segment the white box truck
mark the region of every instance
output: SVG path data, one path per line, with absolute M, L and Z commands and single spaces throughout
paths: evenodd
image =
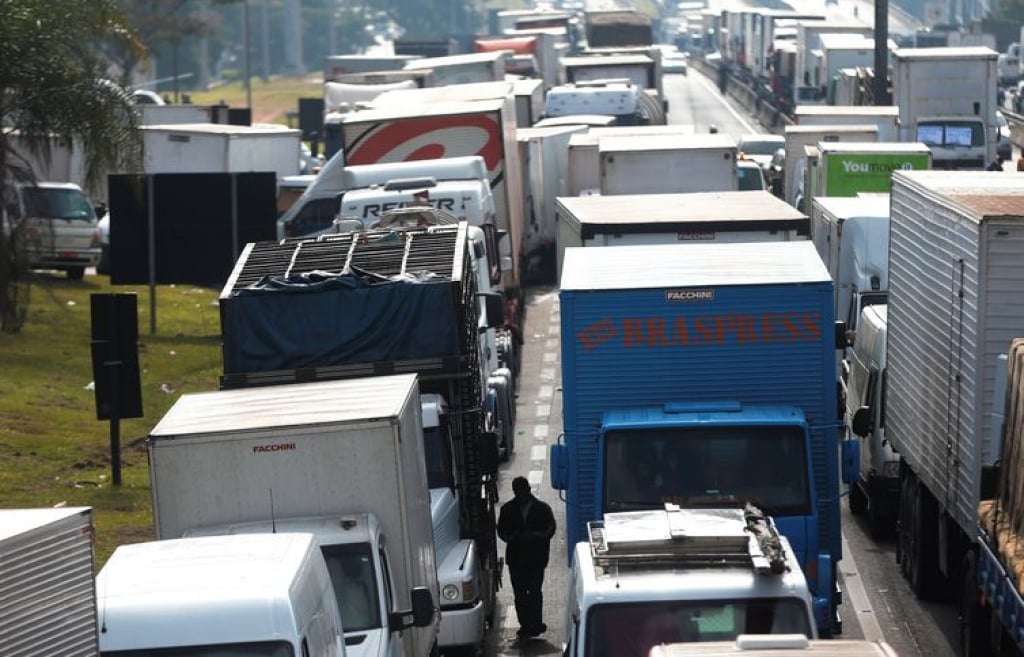
M 169 125 L 149 125 L 141 127 L 145 152 L 143 170 L 147 174 L 170 173 L 203 173 L 274 172 L 278 179 L 299 173 L 301 131 L 286 128 L 239 126 L 235 125 L 194 123 Z
M 509 51 L 502 50 L 498 51 L 454 55 L 443 57 L 432 57 L 417 59 L 407 62 L 403 68 L 407 70 L 421 70 L 428 69 L 433 72 L 433 86 L 440 87 L 471 83 L 504 81 L 505 75 L 505 63 L 508 56 L 513 54 Z
M 419 393 L 416 375 L 405 375 L 271 386 L 182 395 L 147 438 L 156 535 L 159 539 L 240 533 L 307 532 L 315 534 L 328 564 L 342 608 L 346 639 L 352 648 L 364 645 L 365 657 L 428 657 L 436 645 L 439 615 L 417 616 L 416 625 L 408 618 L 427 596 L 432 610 L 439 606 Z M 371 593 L 371 605 L 359 613 L 345 614 L 345 598 L 352 585 Z
M 988 47 L 960 47 L 900 49 L 895 51 L 892 76 L 893 98 L 899 109 L 900 141 L 922 141 L 932 149 L 935 168 L 968 169 L 984 169 L 995 157 L 998 138 L 996 119 L 997 53 Z
M 1024 189 L 1016 176 L 989 172 L 895 172 L 891 197 L 887 346 L 886 437 L 900 455 L 898 548 L 904 575 L 917 595 L 926 598 L 947 589 L 959 592 L 961 570 L 977 540 L 979 500 L 994 498 L 995 465 L 1000 458 L 1000 426 L 1004 406 L 1006 373 L 997 365 L 1024 326 L 1024 257 Z
M 823 126 L 875 124 L 878 129 L 878 141 L 902 141 L 899 130 L 900 124 L 900 112 L 897 106 L 850 106 L 828 105 L 798 105 L 794 111 L 794 120 L 798 126 L 818 125 Z
M 560 280 L 562 262 L 566 247 L 608 246 L 682 243 L 698 241 L 733 242 L 805 240 L 808 233 L 808 218 L 767 191 L 735 191 L 707 193 L 565 197 L 557 198 L 558 240 L 558 272 Z
M 734 139 L 725 135 L 661 135 L 657 136 L 642 136 L 602 137 L 599 144 L 601 195 L 632 194 L 653 194 L 718 191 L 736 191 L 738 187 L 737 160 L 737 145 Z
M 122 545 L 116 549 L 95 580 L 100 612 L 100 649 L 105 656 L 169 654 L 204 656 L 219 655 L 345 657 L 346 650 L 339 610 L 328 568 L 312 533 L 270 533 L 262 535 L 200 537 Z
M 689 125 L 672 124 L 668 125 L 625 126 L 619 127 L 592 127 L 585 133 L 572 135 L 568 147 L 568 195 L 575 196 L 583 194 L 600 192 L 600 160 L 598 152 L 599 141 L 604 136 L 641 135 L 693 135 L 693 127 Z
M 784 198 L 790 204 L 798 207 L 798 201 L 803 197 L 803 184 L 806 166 L 805 147 L 819 142 L 852 141 L 862 142 L 877 141 L 879 132 L 877 126 L 867 123 L 852 125 L 795 125 L 785 127 L 785 148 L 786 154 L 783 184 L 785 189 Z
M 96 591 L 94 586 L 92 509 L 85 507 L 0 510 L 0 599 L 6 601 L 0 608 L 0 653 L 6 657 L 35 657 L 39 655 L 64 655 L 72 657 L 95 657 L 98 653 Z

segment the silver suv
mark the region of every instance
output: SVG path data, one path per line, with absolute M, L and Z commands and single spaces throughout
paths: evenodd
M 12 228 L 30 268 L 64 270 L 70 280 L 82 280 L 86 267 L 96 266 L 100 256 L 100 237 L 97 217 L 91 202 L 76 184 L 56 182 L 40 182 L 33 184 L 18 184 L 5 190 L 3 207 L 6 220 L 4 227 L 9 235 Z

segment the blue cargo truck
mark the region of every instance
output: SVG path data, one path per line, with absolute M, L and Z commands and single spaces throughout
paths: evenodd
M 569 558 L 577 542 L 587 540 L 586 522 L 601 519 L 605 513 L 661 508 L 666 501 L 692 508 L 732 506 L 751 501 L 772 515 L 794 549 L 812 589 L 820 635 L 827 636 L 842 631 L 837 612 L 840 596 L 835 577 L 841 550 L 837 441 L 836 337 L 844 328 L 833 323 L 833 287 L 828 273 L 810 242 L 726 243 L 567 249 L 560 284 L 564 436 L 551 450 L 552 487 L 565 492 Z

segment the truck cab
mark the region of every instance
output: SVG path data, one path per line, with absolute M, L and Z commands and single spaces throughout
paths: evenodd
M 843 445 L 844 454 L 843 467 L 844 481 L 849 484 L 848 504 L 852 513 L 859 514 L 868 511 L 873 532 L 879 532 L 895 522 L 898 508 L 899 478 L 899 456 L 885 437 L 885 416 L 887 305 L 867 306 L 862 312 L 849 358 L 843 364 L 842 379 L 846 402 L 846 425 L 847 435 Z
M 688 510 L 669 504 L 658 510 L 606 514 L 603 521 L 588 522 L 588 540 L 575 546 L 565 609 L 566 657 L 646 657 L 655 646 L 675 642 L 730 641 L 743 634 L 796 634 L 817 637 L 811 594 L 794 552 L 768 519 L 753 507 Z
M 989 134 L 985 124 L 994 124 L 995 118 L 987 122 L 980 117 L 966 116 L 929 116 L 917 118 L 915 124 L 915 140 L 923 143 L 931 149 L 933 169 L 983 169 L 993 160 L 996 149 L 995 145 L 998 140 L 998 133 Z

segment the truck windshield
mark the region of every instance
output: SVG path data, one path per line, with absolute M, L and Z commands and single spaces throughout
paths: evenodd
M 96 220 L 95 213 L 87 197 L 80 191 L 76 189 L 25 187 L 22 191 L 25 203 L 26 214 L 30 217 L 51 218 L 92 222 Z
M 428 489 L 447 488 L 453 488 L 455 484 L 453 477 L 452 451 L 447 432 L 443 426 L 424 428 L 425 459 L 427 467 Z
M 916 140 L 930 146 L 962 147 L 985 146 L 985 133 L 984 126 L 980 121 L 965 120 L 961 121 L 950 121 L 918 122 Z
M 376 583 L 377 579 L 370 545 L 365 543 L 321 546 L 341 613 L 343 627 L 346 634 L 359 631 L 364 631 L 381 627 L 379 602 Z
M 794 633 L 812 636 L 808 612 L 805 603 L 796 598 L 761 598 L 742 600 L 663 601 L 627 604 L 601 605 L 593 607 L 588 614 L 585 657 L 647 657 L 651 648 L 664 643 L 683 642 L 732 641 L 740 634 L 787 634 Z
M 294 651 L 288 643 L 281 641 L 270 641 L 266 642 L 257 642 L 218 644 L 201 646 L 180 646 L 165 648 L 155 648 L 121 651 L 101 651 L 101 657 L 294 657 Z
M 750 501 L 774 516 L 805 515 L 810 512 L 810 496 L 807 478 L 806 433 L 800 426 L 707 426 L 611 430 L 605 436 L 604 513 L 661 508 L 667 501 L 688 507 L 734 506 Z

